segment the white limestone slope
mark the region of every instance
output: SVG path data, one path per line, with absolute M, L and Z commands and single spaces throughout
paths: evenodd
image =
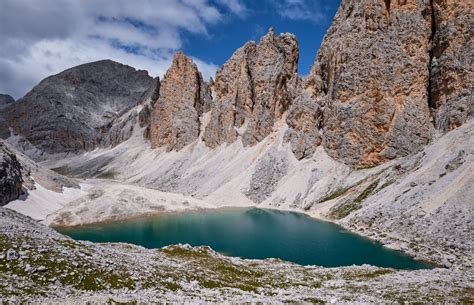
M 73 225 L 147 215 L 164 211 L 231 206 L 255 206 L 304 212 L 312 216 L 338 222 L 352 230 L 381 241 L 391 247 L 404 250 L 420 257 L 449 265 L 456 262 L 471 264 L 474 255 L 470 234 L 474 217 L 473 200 L 473 133 L 474 125 L 472 121 L 437 139 L 418 154 L 389 162 L 371 169 L 354 170 L 330 158 L 320 146 L 311 158 L 298 161 L 282 139 L 287 127 L 283 119 L 271 135 L 254 147 L 244 147 L 240 141 L 210 150 L 200 139 L 178 152 L 168 152 L 158 149 L 153 150 L 143 138 L 143 130 L 136 126 L 130 139 L 113 148 L 97 149 L 79 156 L 47 162 L 42 164 L 65 174 L 87 178 L 83 183 L 91 185 L 87 195 L 68 202 L 48 216 L 46 222 L 52 225 Z
M 29 190 L 18 199 L 9 203 L 5 207 L 30 217 L 36 220 L 44 220 L 49 215 L 61 209 L 71 201 L 87 194 L 88 185 L 82 185 L 80 189 L 74 188 L 64 188 L 62 192 L 58 192 L 48 189 L 37 183 L 35 183 L 35 190 Z
M 166 212 L 174 212 L 192 209 L 208 208 L 212 208 L 213 206 L 203 201 L 179 194 L 167 193 L 134 185 L 121 183 L 115 181 L 96 179 L 88 179 L 89 193 L 65 204 L 66 205 L 50 214 L 45 219 L 45 224 L 52 226 L 70 226 L 81 225 L 98 222 L 103 222 L 130 219 L 136 217 L 140 217 L 154 215 Z

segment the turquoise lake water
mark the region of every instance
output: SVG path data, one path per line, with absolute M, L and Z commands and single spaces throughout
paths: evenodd
M 413 259 L 397 251 L 386 249 L 380 244 L 351 233 L 337 225 L 313 219 L 303 214 L 252 208 L 243 209 L 227 209 L 196 211 L 161 215 L 157 217 L 130 221 L 63 229 L 59 231 L 77 240 L 86 240 L 94 242 L 123 242 L 135 244 L 150 248 L 159 248 L 167 245 L 188 243 L 193 246 L 206 245 L 225 255 L 254 259 L 278 258 L 304 265 L 315 265 L 331 267 L 368 264 L 399 269 L 414 269 L 431 268 L 428 264 Z

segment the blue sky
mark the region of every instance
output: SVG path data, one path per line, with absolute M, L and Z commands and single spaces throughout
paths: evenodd
M 164 0 L 80 0 L 0 0 L 0 36 L 2 40 L 0 51 L 0 93 L 10 94 L 15 98 L 20 98 L 42 79 L 76 65 L 107 58 L 147 71 L 153 76 L 162 76 L 170 65 L 174 52 L 181 49 L 194 60 L 205 78 L 213 76 L 218 67 L 231 57 L 234 51 L 250 40 L 257 40 L 273 26 L 275 33 L 288 32 L 295 33 L 299 41 L 300 50 L 299 73 L 306 76 L 312 64 L 323 37 L 326 32 L 339 5 L 339 0 Z
M 185 53 L 220 66 L 232 55 L 235 50 L 250 40 L 258 41 L 260 37 L 266 33 L 270 27 L 274 28 L 275 33 L 289 32 L 295 34 L 298 39 L 300 50 L 299 73 L 303 75 L 307 74 L 315 58 L 316 53 L 325 34 L 339 5 L 339 1 L 335 0 L 307 1 L 292 1 L 306 4 L 300 8 L 307 8 L 304 15 L 297 12 L 291 18 L 282 14 L 282 10 L 292 8 L 284 5 L 279 7 L 274 5 L 271 0 L 257 1 L 248 0 L 244 2 L 248 10 L 241 16 L 237 15 L 229 16 L 227 21 L 212 27 L 208 36 L 192 35 L 185 37 L 185 43 L 183 49 Z

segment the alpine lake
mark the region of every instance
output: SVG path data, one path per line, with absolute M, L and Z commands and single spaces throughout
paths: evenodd
M 317 220 L 300 213 L 251 208 L 228 208 L 224 209 L 190 211 L 177 213 L 167 213 L 154 217 L 117 222 L 57 229 L 62 233 L 74 239 L 95 242 L 121 242 L 134 244 L 149 248 L 158 248 L 175 244 L 189 244 L 193 246 L 208 246 L 221 254 L 249 259 L 277 258 L 303 265 L 316 265 L 326 267 L 333 267 L 368 264 L 376 266 L 398 269 L 425 269 L 434 267 L 429 264 L 416 260 L 398 251 L 387 249 L 379 243 L 352 233 L 335 224 Z

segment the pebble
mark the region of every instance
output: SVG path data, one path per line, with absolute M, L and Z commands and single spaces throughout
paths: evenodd
M 36 272 L 45 272 L 49 269 L 44 266 L 39 266 L 36 270 Z
M 13 249 L 9 249 L 6 254 L 6 257 L 7 261 L 15 260 L 18 259 L 18 255 L 16 251 Z
M 24 271 L 30 273 L 30 272 L 34 272 L 34 269 L 30 264 L 26 264 Z

